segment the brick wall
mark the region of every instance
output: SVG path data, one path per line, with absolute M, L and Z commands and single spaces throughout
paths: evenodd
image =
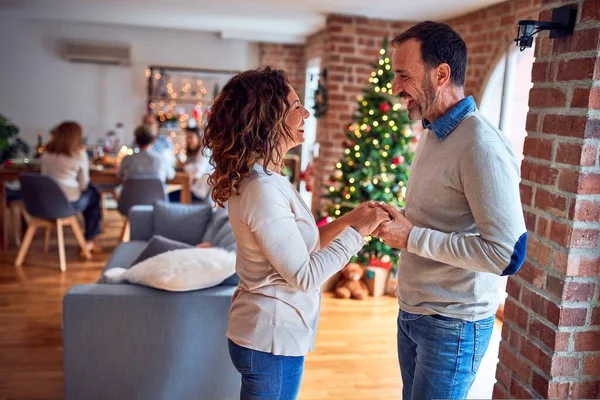
M 305 54 L 305 45 L 281 44 L 260 43 L 259 48 L 259 54 L 260 66 L 269 66 L 285 70 L 287 72 L 290 83 L 297 93 L 300 99 L 304 99 L 306 65 Z
M 528 255 L 522 270 L 508 281 L 504 324 L 494 398 L 600 398 L 600 166 L 598 157 L 600 137 L 600 0 L 557 1 L 543 0 L 540 20 L 550 20 L 551 9 L 562 4 L 573 4 L 578 7 L 578 22 L 573 36 L 549 40 L 547 32 L 539 35 L 533 72 L 534 86 L 530 92 L 527 131 L 522 168 L 521 194 L 529 234 Z
M 513 40 L 516 36 L 517 24 L 518 20 L 536 20 L 539 14 L 541 0 L 512 0 L 450 20 L 445 21 L 460 33 L 467 45 L 468 51 L 468 65 L 465 88 L 466 94 L 474 96 L 475 100 L 479 104 L 489 77 L 505 53 L 507 46 L 515 47 Z

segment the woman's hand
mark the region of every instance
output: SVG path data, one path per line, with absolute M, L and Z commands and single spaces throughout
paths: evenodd
M 349 225 L 356 229 L 362 236 L 367 236 L 372 234 L 382 223 L 390 221 L 391 218 L 387 211 L 376 203 L 369 202 L 362 203 L 349 213 L 347 215 Z

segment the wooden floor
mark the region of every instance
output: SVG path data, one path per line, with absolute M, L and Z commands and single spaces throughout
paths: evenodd
M 79 261 L 76 241 L 69 229 L 65 230 L 67 262 L 67 273 L 60 272 L 54 231 L 49 254 L 43 255 L 43 234 L 38 233 L 22 268 L 17 270 L 13 265 L 16 255 L 15 244 L 0 253 L 0 399 L 62 399 L 63 390 L 61 321 L 62 317 L 62 298 L 71 285 L 95 281 L 117 243 L 121 221 L 116 212 L 110 212 L 107 228 L 98 241 L 105 250 L 105 255 L 96 255 L 92 261 Z M 395 344 L 397 306 L 396 299 L 389 297 L 373 298 L 363 301 L 338 300 L 326 296 L 323 304 L 316 350 L 308 356 L 300 399 L 400 399 L 401 384 Z
M 299 399 L 359 399 L 363 400 L 378 399 L 401 399 L 401 380 L 396 348 L 396 321 L 398 310 L 396 299 L 388 296 L 357 301 L 336 299 L 326 295 L 324 299 L 315 350 L 307 356 L 305 374 Z
M 13 266 L 17 251 L 13 241 L 8 249 L 0 251 L 0 399 L 63 399 L 62 336 L 61 328 L 62 312 L 62 298 L 70 286 L 80 283 L 90 283 L 96 280 L 116 244 L 120 226 L 120 216 L 111 213 L 106 233 L 100 236 L 99 243 L 107 252 L 102 255 L 95 255 L 92 261 L 80 261 L 78 247 L 73 234 L 69 227 L 65 229 L 67 269 L 65 273 L 60 273 L 55 229 L 53 234 L 48 255 L 43 254 L 43 232 L 38 232 L 21 269 L 17 269 Z

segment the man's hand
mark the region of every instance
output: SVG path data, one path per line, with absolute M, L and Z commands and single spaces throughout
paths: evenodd
M 373 231 L 383 222 L 389 221 L 390 217 L 387 211 L 380 207 L 375 203 L 367 202 L 359 205 L 354 210 L 347 214 L 346 218 L 349 226 L 353 226 L 363 236 L 371 235 Z
M 383 209 L 390 215 L 391 221 L 382 223 L 371 235 L 382 239 L 385 244 L 392 247 L 400 249 L 407 249 L 408 238 L 413 226 L 395 207 L 385 204 L 380 203 L 379 206 Z

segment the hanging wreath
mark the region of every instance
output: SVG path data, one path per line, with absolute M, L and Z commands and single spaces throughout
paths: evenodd
M 327 79 L 327 69 L 325 68 L 321 74 L 322 80 L 320 77 L 317 88 L 314 94 L 315 103 L 313 109 L 315 118 L 320 119 L 327 111 L 327 90 L 324 85 Z

